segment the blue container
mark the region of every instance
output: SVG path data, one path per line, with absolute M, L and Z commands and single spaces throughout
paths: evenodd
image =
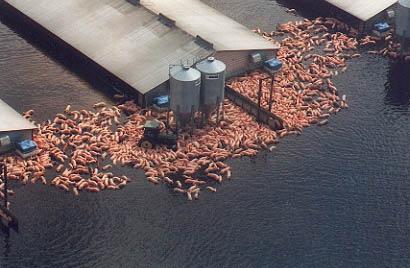
M 268 70 L 273 72 L 278 71 L 280 70 L 282 66 L 282 62 L 276 58 L 271 58 L 273 59 L 268 60 L 263 63 L 263 66 L 268 69 Z
M 153 99 L 153 103 L 159 107 L 161 108 L 168 107 L 170 102 L 170 97 L 168 95 L 164 95 L 162 96 L 156 97 Z
M 385 22 L 380 22 L 382 23 L 378 23 L 374 25 L 374 29 L 379 32 L 382 33 L 387 31 L 391 29 L 390 28 L 389 24 Z
M 26 140 L 16 143 L 16 148 L 24 154 L 27 153 L 31 152 L 37 149 L 37 144 L 32 140 Z

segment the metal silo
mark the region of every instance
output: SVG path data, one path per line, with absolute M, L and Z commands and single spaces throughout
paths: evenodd
M 188 66 L 184 65 L 185 66 L 175 66 L 170 69 L 170 108 L 173 112 L 176 118 L 178 126 L 183 127 L 192 119 L 195 113 L 199 110 L 200 96 L 201 76 L 200 72 Z
M 208 118 L 212 111 L 216 108 L 220 106 L 224 99 L 224 95 L 226 74 L 226 66 L 222 61 L 217 60 L 213 57 L 209 57 L 209 58 L 197 64 L 196 67 L 201 73 L 202 76 L 201 81 L 202 81 L 201 88 L 200 99 L 201 109 L 205 114 Z
M 400 0 L 397 8 L 396 23 L 396 34 L 400 37 L 409 39 L 410 37 L 410 0 Z

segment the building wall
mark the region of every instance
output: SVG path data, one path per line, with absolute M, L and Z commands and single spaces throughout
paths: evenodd
M 9 136 L 11 142 L 9 146 L 1 146 L 0 144 L 0 154 L 11 150 L 14 149 L 14 144 L 23 140 L 30 139 L 32 139 L 33 131 L 34 130 L 20 130 L 20 131 L 0 132 L 0 138 L 7 136 Z
M 261 64 L 253 64 L 250 59 L 250 56 L 253 51 L 223 51 L 214 53 L 215 58 L 225 63 L 227 67 L 227 78 L 235 76 L 241 75 L 247 72 L 261 67 Z M 145 94 L 143 104 L 139 102 L 137 103 L 143 107 L 151 105 L 153 98 L 161 95 L 165 95 L 169 94 L 169 81 L 167 81 Z M 276 51 L 262 51 L 261 53 L 263 54 L 264 60 L 270 59 L 276 56 Z
M 374 28 L 374 24 L 381 22 L 387 22 L 391 25 L 394 25 L 394 19 L 392 19 L 388 18 L 387 14 L 387 10 L 391 9 L 396 11 L 396 4 L 395 4 L 384 10 L 378 14 L 367 21 L 365 22 L 363 22 L 363 32 L 365 32 L 372 31 Z M 397 12 L 396 15 L 397 17 Z
M 163 95 L 169 95 L 169 81 L 167 81 L 163 83 L 155 88 L 144 95 L 144 105 L 142 105 L 142 107 L 149 106 L 152 104 L 153 98 Z
M 396 32 L 400 37 L 409 38 L 410 38 L 410 8 L 399 4 L 397 8 L 396 15 Z
M 227 67 L 227 78 L 243 74 L 245 72 L 259 68 L 262 65 L 258 64 L 253 64 L 250 59 L 250 55 L 254 52 L 252 51 L 220 51 L 215 53 L 215 58 L 225 63 Z M 263 57 L 264 55 L 264 60 L 270 59 L 276 56 L 276 51 L 262 51 Z

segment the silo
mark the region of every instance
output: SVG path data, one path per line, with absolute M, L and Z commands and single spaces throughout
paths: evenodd
M 175 66 L 170 69 L 170 108 L 174 113 L 178 126 L 183 127 L 193 118 L 195 112 L 197 112 L 199 108 L 200 96 L 201 76 L 200 72 L 188 66 L 184 65 L 185 66 Z
M 404 43 L 408 43 L 408 42 L 410 38 L 410 0 L 400 0 L 398 4 L 397 10 L 396 21 L 396 34 L 402 39 L 402 43 L 404 46 Z
M 202 78 L 200 98 L 201 109 L 205 114 L 208 117 L 212 111 L 222 103 L 224 99 L 224 95 L 226 74 L 226 66 L 222 61 L 217 60 L 213 57 L 209 57 L 209 58 L 197 64 L 196 68 L 201 72 Z

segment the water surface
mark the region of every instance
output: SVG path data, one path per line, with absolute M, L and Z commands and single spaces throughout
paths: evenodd
M 328 126 L 308 128 L 301 136 L 286 138 L 273 153 L 264 152 L 253 160 L 245 159 L 233 161 L 233 179 L 219 187 L 217 194 L 203 193 L 199 201 L 190 202 L 163 186 L 154 186 L 145 181 L 142 173 L 124 168 L 118 171 L 130 176 L 134 181 L 122 191 L 85 194 L 75 197 L 52 187 L 33 185 L 17 188 L 17 197 L 12 198 L 12 208 L 20 221 L 20 233 L 0 234 L 0 267 L 342 267 L 410 267 L 410 206 L 410 111 L 410 67 L 392 62 L 377 56 L 363 54 L 361 58 L 351 61 L 347 72 L 337 77 L 335 82 L 341 92 L 347 94 L 350 107 L 333 117 Z M 67 57 L 59 56 L 43 47 L 28 29 L 19 29 L 2 18 L 0 26 L 0 97 L 19 111 L 36 109 L 35 118 L 41 122 L 62 111 L 68 103 L 79 109 L 91 109 L 94 102 L 110 101 L 110 87 L 94 77 L 83 75 Z M 301 18 L 285 12 L 285 7 L 275 1 L 261 0 L 205 0 L 208 4 L 251 28 L 258 27 L 270 32 L 278 23 Z M 302 11 L 304 16 L 314 16 L 313 12 Z M 301 9 L 293 3 L 286 2 L 289 7 Z

